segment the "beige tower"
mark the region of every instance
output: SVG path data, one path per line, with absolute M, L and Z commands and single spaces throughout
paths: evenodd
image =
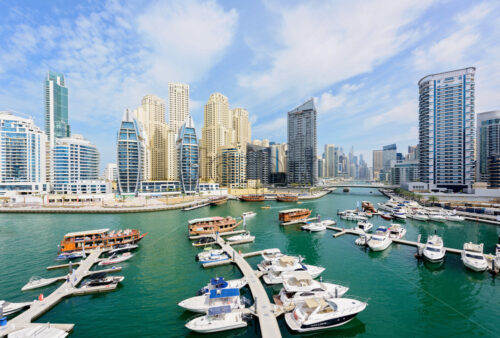
M 169 125 L 172 131 L 174 131 L 177 135 L 179 129 L 189 116 L 189 85 L 180 83 L 168 83 L 169 97 Z
M 200 149 L 201 154 L 200 158 L 201 166 L 201 179 L 204 181 L 217 181 L 218 177 L 217 162 L 218 148 L 225 146 L 229 146 L 233 145 L 234 139 L 234 132 L 232 128 L 232 114 L 230 110 L 227 97 L 219 93 L 213 93 L 204 108 L 204 124 L 202 130 L 201 146 Z
M 242 108 L 236 108 L 232 110 L 233 127 L 235 135 L 234 136 L 235 140 L 234 142 L 235 146 L 240 147 L 246 153 L 246 145 L 251 142 L 251 128 L 250 123 L 248 117 L 248 111 Z

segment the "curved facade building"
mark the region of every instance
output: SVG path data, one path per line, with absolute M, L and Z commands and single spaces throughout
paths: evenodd
M 194 123 L 191 117 L 189 117 L 179 130 L 179 136 L 177 142 L 178 168 L 181 188 L 183 193 L 192 194 L 199 191 L 199 148 Z
M 419 146 L 420 156 L 419 163 L 420 181 L 428 183 L 430 188 L 444 188 L 459 190 L 470 186 L 474 182 L 475 140 L 475 67 L 468 68 L 426 76 L 419 81 Z
M 137 194 L 143 175 L 144 161 L 144 145 L 140 127 L 132 112 L 127 109 L 125 113 L 118 133 L 117 148 L 118 189 L 119 193 L 124 194 Z

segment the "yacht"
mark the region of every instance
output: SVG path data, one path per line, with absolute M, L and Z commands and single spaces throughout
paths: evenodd
M 225 251 L 220 249 L 217 249 L 213 250 L 206 250 L 202 252 L 197 255 L 197 260 L 199 260 L 201 264 L 216 262 L 228 260 L 230 258 L 228 254 L 224 252 Z
M 373 224 L 368 222 L 360 221 L 357 225 L 357 229 L 361 230 L 366 233 L 371 231 L 373 227 Z
M 445 222 L 446 220 L 445 216 L 442 215 L 442 214 L 435 212 L 431 213 L 430 212 L 428 216 L 431 221 L 440 222 Z
M 445 252 L 443 241 L 441 237 L 435 234 L 428 237 L 427 241 L 423 249 L 423 257 L 430 262 L 440 262 L 444 260 L 445 256 Z
M 99 286 L 103 286 L 117 284 L 123 281 L 125 277 L 123 276 L 107 276 L 107 272 L 104 272 L 93 275 L 88 281 L 84 282 L 81 288 L 87 288 Z
M 291 313 L 285 314 L 285 320 L 289 328 L 294 331 L 301 332 L 313 331 L 323 329 L 330 328 L 342 325 L 350 321 L 360 312 L 366 308 L 367 303 L 352 299 L 342 298 L 334 298 L 324 300 L 320 298 L 308 299 L 296 306 L 295 310 Z
M 104 259 L 98 263 L 99 266 L 108 265 L 110 265 L 126 261 L 133 257 L 134 255 L 129 252 L 126 252 L 119 256 L 116 256 L 116 254 L 114 254 L 108 258 Z
M 495 265 L 495 269 L 497 269 L 497 271 L 500 267 L 500 243 L 497 243 L 496 246 L 495 256 L 493 261 Z
M 415 212 L 408 217 L 411 217 L 413 219 L 423 221 L 427 221 L 429 220 L 429 216 L 424 213 L 420 211 L 417 211 Z
M 224 306 L 210 307 L 208 310 L 206 315 L 194 318 L 185 325 L 187 329 L 200 333 L 208 333 L 224 331 L 245 327 L 247 326 L 247 322 L 243 318 L 243 314 L 240 312 L 232 312 L 232 309 L 230 305 L 222 305 Z
M 406 233 L 406 229 L 400 225 L 398 224 L 391 224 L 391 227 L 387 230 L 389 230 L 389 237 L 392 239 L 400 239 L 404 237 Z
M 242 215 L 243 218 L 247 218 L 256 216 L 256 213 L 252 211 L 247 211 L 249 212 L 244 212 Z
M 282 268 L 285 269 L 289 266 L 296 264 L 301 263 L 303 259 L 302 258 L 301 256 L 294 256 L 280 255 L 273 259 L 267 260 L 266 259 L 262 261 L 257 266 L 259 270 L 264 272 L 268 271 L 273 265 L 284 267 Z
M 247 232 L 227 238 L 227 241 L 232 242 L 241 241 L 246 240 L 251 241 L 255 240 L 255 236 L 251 236 L 249 232 L 247 230 Z
M 2 307 L 3 311 L 3 316 L 8 316 L 29 307 L 33 304 L 33 302 L 29 302 L 15 303 L 9 302 L 2 300 L 0 300 L 0 307 Z
M 475 271 L 480 272 L 485 271 L 488 266 L 487 262 L 483 254 L 483 243 L 479 244 L 475 244 L 470 242 L 468 243 L 464 243 L 464 250 L 462 251 L 461 258 L 464 265 L 468 268 Z
M 452 211 L 454 212 L 446 212 L 444 215 L 444 216 L 447 221 L 458 222 L 464 221 L 465 219 L 464 217 L 457 215 L 455 210 Z
M 406 219 L 406 212 L 404 210 L 400 209 L 394 209 L 392 214 L 395 218 L 400 219 Z
M 212 278 L 208 284 L 200 289 L 197 293 L 198 296 L 208 293 L 212 290 L 217 289 L 232 288 L 236 288 L 240 289 L 246 285 L 247 285 L 247 281 L 246 278 L 225 281 L 223 277 L 219 277 L 217 278 Z
M 229 305 L 233 309 L 240 309 L 245 307 L 241 299 L 240 294 L 240 289 L 236 288 L 224 288 L 222 289 L 213 289 L 206 293 L 202 295 L 189 298 L 178 303 L 179 306 L 187 310 L 194 312 L 202 313 L 206 313 L 209 308 L 214 306 Z
M 280 250 L 281 249 L 275 248 L 271 248 L 273 249 L 265 249 L 261 254 L 261 255 L 265 262 L 266 261 L 270 261 L 282 256 L 284 256 L 283 255 Z
M 119 245 L 114 247 L 110 252 L 109 250 L 109 254 L 113 254 L 123 252 L 132 251 L 138 248 L 138 245 L 136 244 L 129 243 L 127 244 Z
M 369 247 L 372 251 L 380 251 L 384 250 L 389 247 L 392 242 L 392 240 L 389 236 L 389 234 L 386 227 L 380 226 L 376 229 L 375 234 L 374 234 L 368 239 L 367 243 Z
M 293 292 L 288 292 L 283 288 L 281 289 L 279 294 L 274 296 L 273 298 L 276 304 L 283 306 L 297 305 L 304 302 L 305 300 L 319 298 L 323 299 L 338 298 L 342 297 L 347 291 L 349 288 L 337 285 L 337 287 L 331 291 L 321 289 L 309 291 Z
M 303 264 L 298 262 L 294 262 L 293 264 L 289 264 L 285 265 L 281 264 L 272 264 L 267 271 L 267 273 L 263 277 L 264 282 L 267 284 L 279 284 L 283 283 L 283 280 L 287 278 L 287 272 L 298 271 L 305 271 L 309 273 L 312 278 L 317 278 L 326 268 L 316 266 Z

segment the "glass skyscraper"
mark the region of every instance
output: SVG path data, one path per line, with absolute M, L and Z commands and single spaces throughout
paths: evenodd
M 288 184 L 315 185 L 317 181 L 318 172 L 317 167 L 317 135 L 316 128 L 317 112 L 312 98 L 310 100 L 289 112 L 288 115 Z
M 45 133 L 36 126 L 31 118 L 27 118 L 14 115 L 9 112 L 0 112 L 0 191 L 4 192 L 9 190 L 26 191 L 46 191 L 46 143 L 47 139 Z
M 477 165 L 477 173 L 476 180 L 484 182 L 488 182 L 489 180 L 488 159 L 493 156 L 500 157 L 500 111 L 492 111 L 478 114 L 477 119 L 477 126 L 478 130 L 477 137 L 477 148 L 478 152 Z
M 470 186 L 474 180 L 475 142 L 475 84 L 474 79 L 475 67 L 469 67 L 464 69 L 429 75 L 418 81 L 419 89 L 419 163 L 420 181 L 428 183 L 430 188 L 444 188 L 459 190 Z
M 188 117 L 187 121 L 180 127 L 177 143 L 178 169 L 181 188 L 183 193 L 190 194 L 195 193 L 199 191 L 199 148 L 194 123 L 191 117 Z
M 118 184 L 118 191 L 122 194 L 137 194 L 143 175 L 144 165 L 144 142 L 139 124 L 131 111 L 127 109 L 125 112 L 118 134 L 117 147 Z
M 57 138 L 70 137 L 70 126 L 68 120 L 68 90 L 65 86 L 64 75 L 53 71 L 48 71 L 45 82 L 45 131 L 50 142 L 52 148 L 55 144 L 55 139 Z

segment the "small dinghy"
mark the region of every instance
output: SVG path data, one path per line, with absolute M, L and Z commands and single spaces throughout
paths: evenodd
M 359 246 L 366 246 L 368 242 L 369 238 L 369 236 L 365 234 L 362 234 L 355 240 L 355 244 Z
M 247 240 L 255 240 L 255 236 L 251 236 L 249 232 L 245 232 L 245 233 L 238 235 L 232 236 L 226 239 L 228 240 L 226 241 L 233 242 Z
M 114 255 L 98 263 L 99 266 L 116 264 L 117 263 L 123 262 L 128 260 L 134 256 L 129 251 L 118 256 Z
M 136 244 L 130 244 L 130 243 L 128 244 L 120 245 L 115 247 L 110 251 L 109 252 L 110 255 L 123 252 L 127 252 L 132 251 L 138 248 L 138 245 Z
M 209 333 L 223 331 L 246 327 L 248 322 L 244 321 L 242 313 L 236 312 L 232 312 L 231 306 L 227 305 L 214 307 L 209 308 L 206 315 L 198 317 L 188 322 L 185 326 L 191 330 L 200 333 Z
M 27 308 L 29 308 L 32 304 L 32 302 L 27 302 L 17 303 L 9 302 L 2 300 L 0 300 L 0 305 L 3 309 L 3 314 L 4 316 L 8 316 L 15 313 Z
M 244 308 L 244 304 L 240 296 L 240 289 L 236 288 L 224 288 L 222 289 L 212 289 L 207 293 L 202 295 L 189 298 L 178 303 L 178 306 L 190 311 L 200 313 L 206 313 L 210 307 L 228 305 L 233 309 L 239 309 Z
M 66 252 L 59 254 L 56 258 L 56 260 L 60 261 L 65 260 L 69 260 L 81 258 L 85 258 L 86 256 L 85 252 L 83 251 L 76 251 L 74 252 Z
M 216 278 L 212 278 L 210 282 L 204 287 L 200 289 L 197 293 L 198 296 L 208 293 L 212 290 L 217 289 L 231 288 L 235 288 L 240 289 L 246 285 L 247 285 L 247 282 L 245 278 L 238 279 L 225 281 L 223 277 L 220 277 Z

